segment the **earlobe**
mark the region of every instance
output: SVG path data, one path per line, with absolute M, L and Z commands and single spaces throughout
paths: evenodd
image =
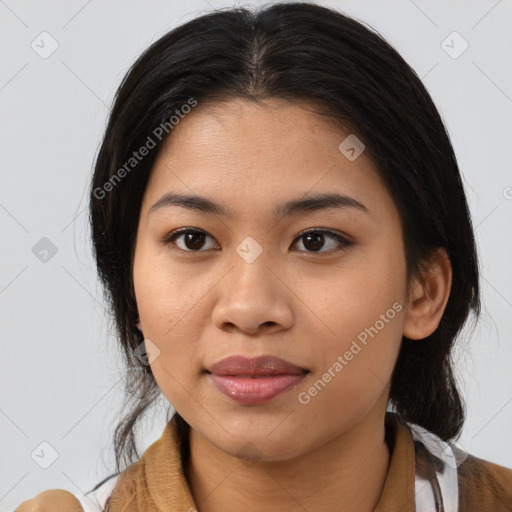
M 403 335 L 409 339 L 417 340 L 426 338 L 436 330 L 440 322 L 450 295 L 452 276 L 452 269 L 449 257 L 444 248 L 438 248 L 428 260 L 426 267 L 422 272 L 423 283 L 417 278 L 413 278 L 412 289 L 406 313 Z
M 142 332 L 142 329 L 140 319 L 138 315 L 137 316 L 135 321 L 135 325 L 137 329 L 141 332 Z

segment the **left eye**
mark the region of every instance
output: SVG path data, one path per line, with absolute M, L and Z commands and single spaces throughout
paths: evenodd
M 324 230 L 311 230 L 301 234 L 296 240 L 306 239 L 305 240 L 302 245 L 313 252 L 336 252 L 345 248 L 352 244 L 342 236 L 330 231 Z M 318 251 L 319 246 L 323 246 L 326 239 L 334 240 L 336 243 L 332 244 L 335 248 L 324 251 Z M 336 247 L 341 245 L 343 247 Z M 306 247 L 307 244 L 310 247 Z
M 302 244 L 308 252 L 337 252 L 353 244 L 342 236 L 336 233 L 326 230 L 316 229 L 310 230 L 299 235 L 294 241 L 293 246 L 297 241 L 304 240 Z M 216 247 L 207 247 L 204 249 L 205 238 L 214 239 L 204 231 L 196 229 L 186 228 L 171 233 L 161 241 L 165 246 L 176 241 L 183 237 L 182 242 L 183 246 L 177 243 L 178 248 L 187 252 L 199 252 Z M 322 251 L 318 250 L 325 245 L 327 239 L 331 241 L 334 248 Z

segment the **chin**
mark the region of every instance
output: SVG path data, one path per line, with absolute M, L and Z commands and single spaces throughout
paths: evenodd
M 276 432 L 275 425 L 262 427 L 254 424 L 251 426 L 241 425 L 237 428 L 226 428 L 231 435 L 230 435 L 220 428 L 220 432 L 215 432 L 221 437 L 204 436 L 209 442 L 228 455 L 247 461 L 247 465 L 252 465 L 258 462 L 282 461 L 291 459 L 301 454 L 297 441 L 297 436 L 286 429 L 282 429 L 279 433 Z M 210 429 L 209 434 L 213 433 Z M 272 434 L 271 438 L 268 433 Z

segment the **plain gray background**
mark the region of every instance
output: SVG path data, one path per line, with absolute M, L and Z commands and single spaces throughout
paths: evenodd
M 175 26 L 212 9 L 234 5 L 222 0 L 168 1 L 26 1 L 0 0 L 0 45 L 2 52 L 0 83 L 2 187 L 0 192 L 1 250 L 0 305 L 2 316 L 1 400 L 0 415 L 1 437 L 0 510 L 8 510 L 45 489 L 62 488 L 80 495 L 113 471 L 113 453 L 110 443 L 122 398 L 122 364 L 106 314 L 91 254 L 87 217 L 87 192 L 92 166 L 115 91 L 129 66 L 148 45 Z M 370 24 L 394 45 L 421 77 L 439 109 L 449 131 L 462 172 L 474 222 L 482 269 L 483 318 L 455 355 L 468 408 L 468 417 L 460 444 L 472 454 L 512 468 L 512 218 L 512 58 L 512 1 L 499 1 L 320 1 Z M 146 423 L 140 437 L 140 453 L 161 435 L 164 425 L 163 406 Z M 55 52 L 43 59 L 40 52 L 52 50 L 51 44 L 59 44 Z M 58 458 L 45 470 L 39 465 L 51 462 L 53 450 Z

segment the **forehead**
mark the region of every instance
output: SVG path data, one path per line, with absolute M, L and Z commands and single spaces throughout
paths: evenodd
M 353 197 L 375 212 L 377 203 L 383 208 L 393 206 L 384 184 L 370 158 L 363 152 L 354 159 L 349 159 L 340 148 L 351 134 L 337 126 L 330 120 L 315 113 L 315 107 L 309 104 L 292 104 L 278 100 L 269 100 L 261 104 L 240 100 L 217 103 L 199 104 L 174 127 L 154 165 L 145 196 L 146 212 L 165 192 L 175 192 L 216 198 L 216 202 L 227 206 L 230 211 L 256 208 L 260 211 L 267 207 L 275 213 L 275 204 L 310 194 L 333 192 Z

